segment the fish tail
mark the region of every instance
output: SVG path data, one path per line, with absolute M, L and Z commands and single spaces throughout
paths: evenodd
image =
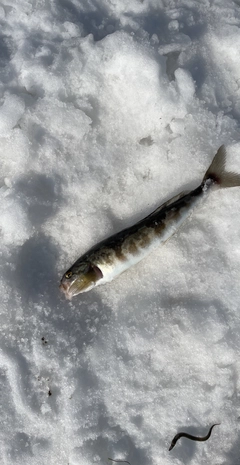
M 227 172 L 225 169 L 226 159 L 227 153 L 226 155 L 226 150 L 223 144 L 218 150 L 216 154 L 203 179 L 202 185 L 207 187 L 209 183 L 210 184 L 218 184 L 220 188 L 225 188 L 237 186 L 240 186 L 240 174 L 233 172 Z

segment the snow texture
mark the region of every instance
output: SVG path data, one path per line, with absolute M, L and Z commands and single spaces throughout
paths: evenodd
M 228 169 L 240 171 L 240 1 L 234 0 L 2 0 L 0 8 L 0 196 L 1 271 L 0 340 L 0 462 L 5 465 L 101 465 L 109 463 L 108 459 L 127 460 L 133 465 L 238 465 L 240 458 L 240 316 L 239 312 L 240 246 L 239 188 L 215 190 L 167 243 L 113 282 L 67 301 L 58 287 L 61 276 L 75 260 L 97 242 L 139 220 L 173 195 L 198 185 L 219 146 L 225 143 L 228 155 Z M 167 448 L 178 431 L 204 436 L 212 423 L 217 423 L 208 442 L 198 443 L 182 438 L 170 453 Z

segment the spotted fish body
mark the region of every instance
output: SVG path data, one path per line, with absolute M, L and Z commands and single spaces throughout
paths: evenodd
M 221 146 L 206 173 L 200 186 L 188 193 L 178 195 L 169 200 L 148 216 L 134 225 L 125 229 L 101 242 L 95 246 L 77 260 L 67 272 L 63 276 L 60 286 L 61 290 L 65 293 L 66 297 L 70 299 L 77 294 L 91 290 L 95 286 L 109 282 L 122 273 L 130 267 L 136 264 L 149 254 L 155 248 L 164 243 L 176 232 L 203 196 L 210 191 L 213 185 L 217 185 L 220 187 L 240 186 L 240 175 L 233 173 L 225 172 L 225 164 L 226 154 L 224 146 Z

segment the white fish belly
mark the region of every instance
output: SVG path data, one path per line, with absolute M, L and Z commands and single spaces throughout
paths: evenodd
M 128 269 L 134 265 L 138 263 L 148 255 L 151 251 L 153 249 L 160 245 L 159 241 L 155 245 L 153 241 L 150 246 L 143 249 L 139 249 L 138 253 L 133 255 L 129 253 L 130 254 L 125 255 L 125 260 L 123 261 L 116 257 L 113 263 L 109 263 L 103 264 L 98 265 L 104 277 L 98 281 L 97 281 L 96 285 L 104 284 L 111 281 Z

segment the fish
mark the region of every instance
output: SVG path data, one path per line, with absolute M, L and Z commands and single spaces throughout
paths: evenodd
M 60 289 L 68 300 L 77 295 L 91 290 L 97 286 L 108 283 L 132 266 L 138 263 L 161 244 L 164 244 L 179 228 L 202 199 L 212 190 L 213 186 L 224 188 L 240 186 L 240 174 L 226 171 L 225 167 L 226 161 L 226 150 L 223 144 L 218 150 L 204 176 L 200 185 L 196 188 L 189 192 L 182 192 L 170 199 L 155 210 L 149 215 L 135 224 L 122 230 L 97 244 L 79 258 L 64 274 L 60 283 Z

